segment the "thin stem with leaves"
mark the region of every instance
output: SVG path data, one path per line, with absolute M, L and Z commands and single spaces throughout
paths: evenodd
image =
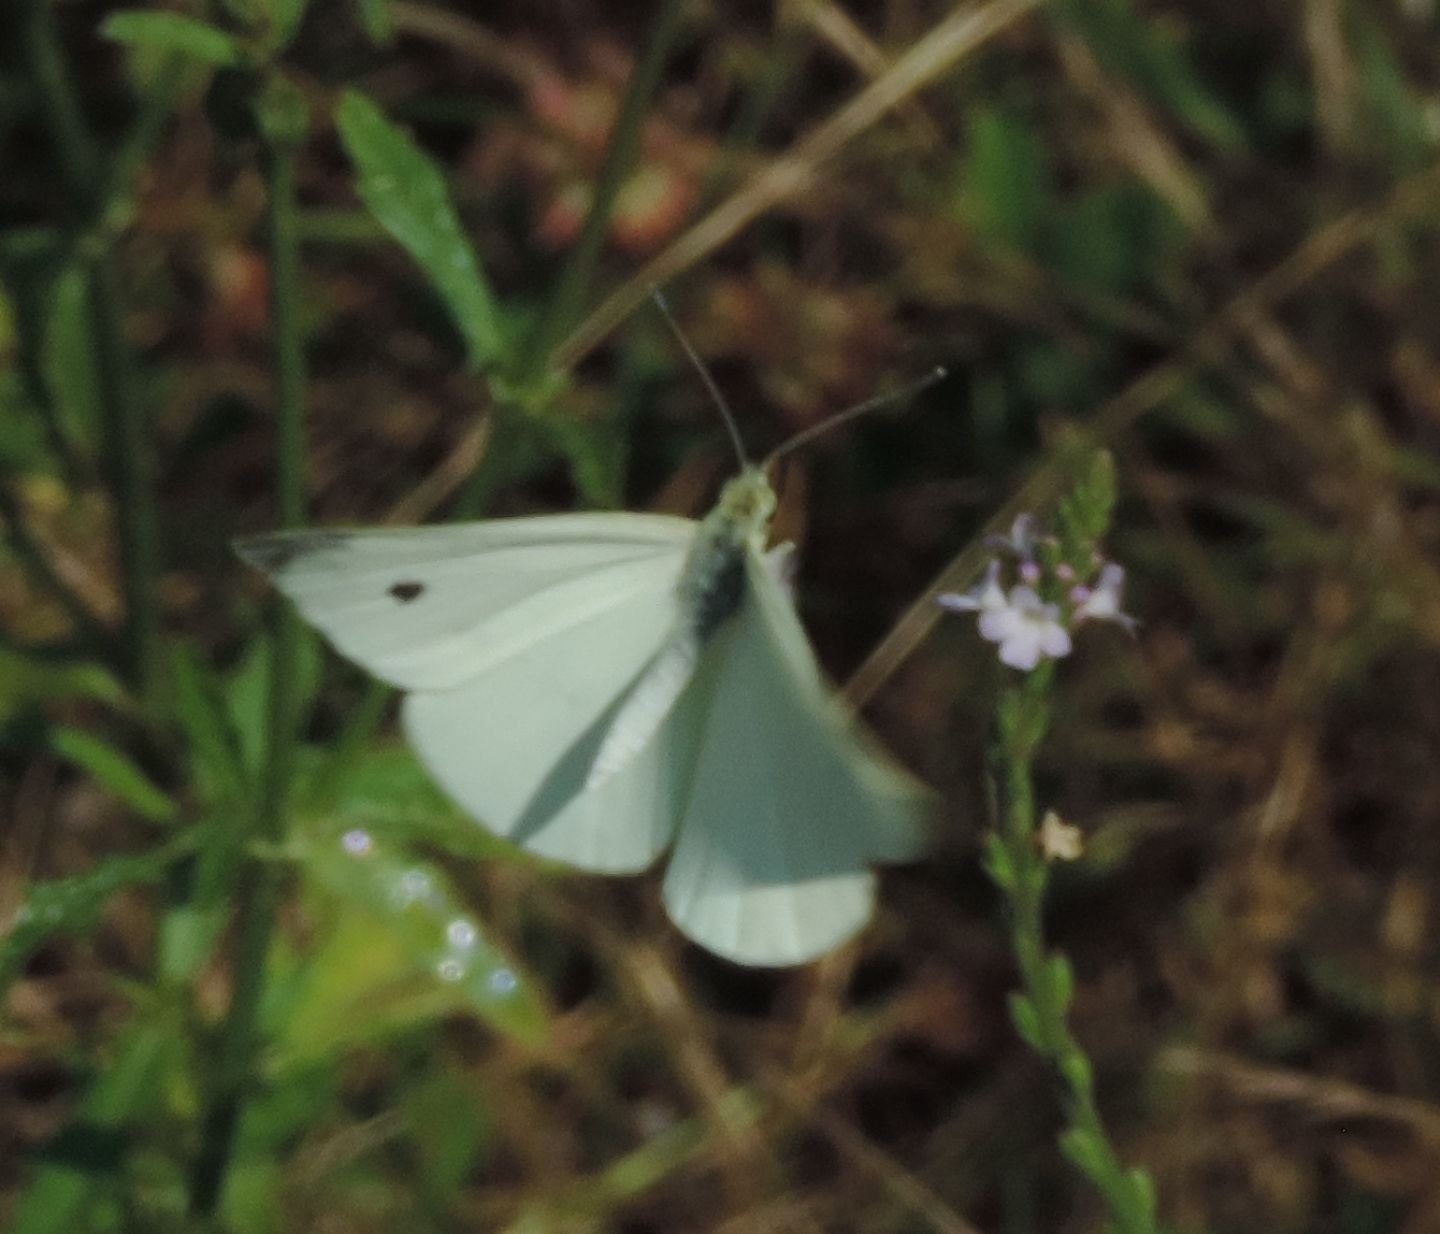
M 1045 660 L 1004 688 L 997 705 L 995 733 L 987 754 L 997 823 L 986 852 L 988 872 L 1004 898 L 1021 987 L 1011 998 L 1011 1015 L 1022 1038 L 1054 1067 L 1062 1087 L 1066 1126 L 1060 1145 L 1068 1159 L 1098 1190 L 1110 1211 L 1111 1229 L 1122 1234 L 1158 1234 L 1154 1186 L 1144 1170 L 1124 1167 L 1106 1131 L 1096 1100 L 1092 1063 L 1070 1028 L 1068 1015 L 1074 986 L 1073 972 L 1065 955 L 1047 950 L 1044 921 L 1045 899 L 1051 867 L 1043 842 L 1034 786 L 1034 759 L 1049 727 L 1056 661 Z M 1097 543 L 1107 527 L 1114 501 L 1113 474 L 1109 456 L 1097 451 L 1085 464 L 1077 463 L 1074 489 L 1058 509 L 1059 536 L 1049 538 L 1040 558 L 1074 571 L 1094 567 Z
M 126 336 L 119 269 L 111 237 L 100 221 L 117 170 L 107 169 L 79 102 L 79 95 L 56 27 L 53 5 L 32 0 L 23 23 L 27 54 L 76 208 L 78 226 L 85 239 L 74 248 L 84 264 L 93 360 L 105 432 L 104 451 L 116 511 L 125 609 L 124 661 L 129 680 L 141 697 L 149 697 L 157 685 L 161 630 L 158 585 L 160 565 L 159 526 L 152 461 L 133 358 Z M 133 149 L 143 151 L 149 129 L 140 134 Z
M 282 526 L 298 527 L 304 516 L 304 360 L 299 311 L 299 248 L 295 183 L 297 152 L 304 130 L 303 104 L 280 76 L 275 76 L 257 104 L 266 136 L 272 325 L 277 376 L 277 487 Z M 248 855 L 236 887 L 238 914 L 233 993 L 219 1039 L 217 1066 L 202 1127 L 201 1145 L 191 1176 L 191 1211 L 207 1217 L 217 1206 L 233 1153 L 236 1133 L 252 1079 L 259 1042 L 259 1015 L 266 965 L 280 902 L 282 871 L 253 852 Z M 278 610 L 269 678 L 268 741 L 248 837 L 258 846 L 271 849 L 284 840 L 302 700 L 296 683 L 305 630 L 289 605 Z

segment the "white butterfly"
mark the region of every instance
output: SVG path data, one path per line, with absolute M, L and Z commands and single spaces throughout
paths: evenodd
M 307 530 L 242 540 L 237 551 L 267 574 L 342 653 L 404 691 L 403 723 L 411 744 L 440 785 L 476 820 L 532 852 L 594 873 L 642 872 L 673 844 L 661 892 L 668 915 L 684 934 L 712 952 L 745 965 L 791 965 L 814 959 L 859 930 L 873 911 L 873 862 L 911 859 L 924 845 L 929 792 L 877 751 L 828 690 L 779 576 L 784 550 L 764 551 L 776 498 L 763 468 L 745 465 L 703 522 L 661 515 L 596 513 L 499 519 L 463 525 L 368 531 Z

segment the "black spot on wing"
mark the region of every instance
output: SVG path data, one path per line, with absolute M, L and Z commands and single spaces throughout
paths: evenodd
M 343 545 L 347 538 L 346 533 L 324 530 L 305 530 L 293 532 L 284 532 L 241 538 L 233 542 L 234 551 L 247 563 L 272 576 L 281 573 L 295 561 L 321 551 Z
M 410 581 L 403 581 L 391 585 L 387 593 L 401 603 L 409 603 L 420 597 L 425 589 L 424 585 L 418 582 Z

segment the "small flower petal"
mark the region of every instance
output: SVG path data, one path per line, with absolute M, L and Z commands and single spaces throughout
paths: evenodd
M 1008 551 L 1023 559 L 1032 558 L 1036 537 L 1037 518 L 1031 513 L 1023 512 L 1015 516 L 1008 536 L 994 535 L 986 537 L 984 543 L 988 546 Z
M 1038 626 L 1036 637 L 1043 654 L 1051 658 L 1062 658 L 1070 653 L 1072 646 L 1071 638 L 1067 630 L 1056 621 L 1051 621 L 1049 624 Z
M 1041 649 L 1034 638 L 1022 634 L 1011 638 L 1001 643 L 999 654 L 1000 661 L 1010 667 L 1025 671 L 1031 671 L 1036 667 L 1041 657 Z
M 1032 588 L 1021 585 L 1012 588 L 1003 606 L 989 608 L 982 612 L 978 624 L 981 636 L 1000 645 L 999 658 L 1008 666 L 1027 671 L 1033 669 L 1043 657 L 1058 658 L 1069 653 L 1071 642 L 1068 632 L 1061 623 L 1059 606 L 1043 602 Z
M 1121 610 L 1121 596 L 1125 575 L 1124 568 L 1115 563 L 1107 563 L 1102 567 L 1097 585 L 1077 604 L 1074 614 L 1074 621 L 1091 620 L 1107 620 L 1116 622 L 1133 634 L 1136 624 L 1135 619 Z
M 954 611 L 975 611 L 984 612 L 1005 606 L 1006 598 L 999 582 L 1000 564 L 999 560 L 992 560 L 987 567 L 985 576 L 966 593 L 943 593 L 937 598 L 941 606 Z
M 1083 854 L 1083 834 L 1080 828 L 1063 820 L 1054 810 L 1046 813 L 1036 834 L 1036 844 L 1046 861 L 1074 861 Z

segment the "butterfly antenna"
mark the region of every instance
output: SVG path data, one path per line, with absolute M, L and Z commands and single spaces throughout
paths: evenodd
M 883 407 L 899 402 L 909 400 L 948 376 L 948 370 L 938 365 L 930 373 L 898 390 L 873 397 L 801 431 L 775 449 L 764 462 L 767 468 L 802 445 L 844 424 Z
M 720 413 L 729 434 L 740 466 L 747 469 L 750 465 L 734 416 L 708 369 L 685 335 L 671 312 L 661 290 L 655 289 L 652 293 L 654 302 L 688 358 L 698 373 Z

